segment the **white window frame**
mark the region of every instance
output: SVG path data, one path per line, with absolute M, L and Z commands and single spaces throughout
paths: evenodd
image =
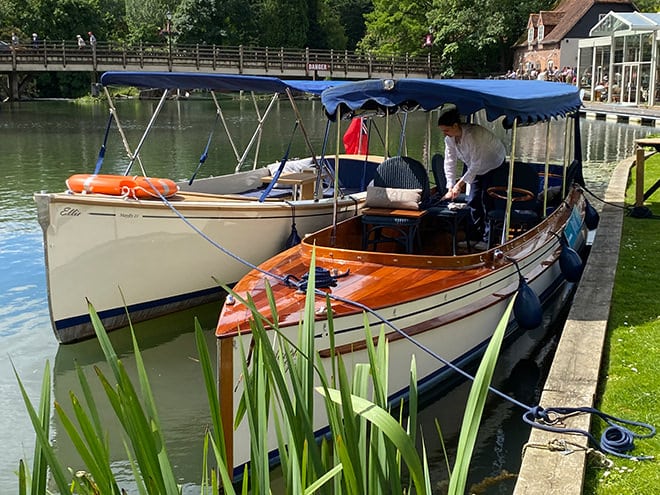
M 543 24 L 539 24 L 538 27 L 538 41 L 541 42 L 543 41 L 544 37 L 544 26 Z
M 534 37 L 534 28 L 533 26 L 528 28 L 528 40 L 527 38 L 528 44 L 529 44 L 533 43 Z

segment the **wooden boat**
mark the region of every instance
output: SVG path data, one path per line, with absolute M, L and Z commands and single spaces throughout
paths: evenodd
M 575 282 L 581 272 L 581 259 L 576 253 L 584 246 L 587 232 L 585 221 L 587 204 L 579 184 L 582 180 L 578 109 L 581 104 L 577 89 L 569 85 L 537 81 L 450 80 L 406 80 L 365 81 L 328 89 L 321 95 L 325 111 L 331 120 L 357 115 L 360 111 L 384 115 L 416 110 L 431 111 L 449 103 L 455 104 L 464 116 L 484 112 L 488 119 L 512 129 L 514 143 L 517 127 L 565 117 L 573 124 L 565 129 L 574 135 L 571 164 L 536 163 L 543 183 L 548 184 L 548 173 L 556 165 L 564 169 L 556 175 L 562 180 L 563 199 L 535 225 L 516 235 L 511 231 L 512 193 L 507 194 L 506 233 L 500 243 L 483 252 L 437 252 L 436 231 L 424 224 L 433 221 L 432 212 L 420 216 L 421 246 L 415 246 L 413 252 L 402 251 L 406 243 L 377 243 L 374 248 L 365 237 L 366 219 L 374 214 L 371 210 L 305 237 L 300 245 L 276 255 L 242 278 L 233 288 L 239 297 L 227 297 L 216 328 L 220 405 L 235 412 L 242 393 L 242 363 L 238 348 L 250 349 L 252 313 L 239 300 L 248 295 L 268 322 L 273 319 L 266 286 L 271 287 L 277 310 L 277 327 L 295 342 L 305 302 L 304 281 L 314 254 L 319 277 L 326 283 L 317 287 L 314 337 L 325 367 L 331 360 L 325 297 L 330 296 L 336 350 L 351 371 L 356 363 L 368 362 L 364 325 L 365 311 L 373 329 L 385 322 L 391 367 L 388 379 L 390 401 L 407 397 L 410 361 L 415 356 L 420 389 L 437 388 L 454 373 L 442 360 L 461 366 L 481 355 L 512 297 L 521 292 L 519 306 L 507 329 L 508 335 L 539 324 L 537 314 L 568 281 Z M 244 441 L 249 432 L 244 420 L 235 431 L 230 423 L 225 424 L 225 438 L 235 467 L 249 461 L 248 442 Z M 327 426 L 322 415 L 316 415 L 315 432 L 322 433 Z M 382 215 L 396 216 L 406 213 L 391 209 Z M 509 162 L 519 166 L 513 152 Z
M 43 230 L 49 304 L 53 330 L 59 343 L 69 343 L 93 336 L 86 300 L 94 304 L 107 331 L 127 325 L 126 308 L 132 321 L 136 322 L 218 299 L 220 291 L 219 283 L 235 283 L 249 268 L 231 256 L 237 254 L 255 265 L 284 249 L 290 236 L 312 232 L 332 223 L 333 218 L 342 219 L 356 215 L 364 202 L 366 183 L 382 157 L 346 155 L 324 159 L 311 151 L 308 158 L 289 160 L 273 157 L 269 165 L 260 163 L 245 171 L 248 152 L 253 152 L 269 109 L 285 94 L 295 106 L 294 94 L 318 94 L 338 81 L 285 81 L 275 78 L 213 74 L 108 72 L 100 80 L 105 87 L 117 85 L 161 89 L 162 97 L 136 150 L 126 150 L 130 160 L 124 175 L 92 174 L 71 176 L 67 191 L 35 193 L 39 221 Z M 172 94 L 194 88 L 212 91 L 211 107 L 224 119 L 214 91 L 242 91 L 272 94 L 268 108 L 259 118 L 260 123 L 242 155 L 237 153 L 236 173 L 173 183 L 170 179 L 148 178 L 145 170 L 138 176 L 129 175 L 133 162 L 140 163 L 140 148 L 150 131 L 161 107 Z M 321 178 L 335 171 L 335 162 L 340 164 L 338 177 L 345 193 L 339 201 L 325 195 Z M 119 119 L 108 92 L 111 118 Z

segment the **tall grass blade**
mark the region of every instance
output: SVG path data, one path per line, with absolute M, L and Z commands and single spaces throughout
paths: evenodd
M 414 444 L 403 428 L 392 416 L 389 412 L 367 400 L 356 396 L 351 396 L 350 399 L 353 405 L 353 408 L 356 413 L 363 416 L 380 429 L 400 452 L 408 468 L 416 490 L 417 494 L 421 495 L 426 493 L 421 462 L 419 458 Z M 340 392 L 331 388 L 328 392 L 328 397 L 332 400 L 339 403 L 343 400 Z M 324 394 L 324 390 L 318 387 L 317 392 Z
M 203 375 L 211 419 L 213 427 L 212 432 L 214 440 L 220 451 L 224 454 L 222 459 L 225 465 L 227 460 L 226 453 L 226 447 L 223 427 L 216 387 L 216 379 L 214 373 L 214 367 L 211 361 L 208 348 L 199 320 L 195 317 L 195 337 L 198 354 Z
M 75 415 L 79 424 L 82 424 L 83 436 L 80 435 L 74 424 L 66 413 L 59 404 L 55 403 L 55 409 L 64 429 L 90 474 L 93 478 L 97 485 L 101 487 L 103 493 L 119 493 L 119 489 L 113 484 L 114 478 L 109 466 L 108 454 L 105 447 L 97 436 L 95 431 L 87 426 L 89 422 L 77 399 L 73 393 L 70 393 Z
M 29 476 L 23 459 L 19 460 L 18 479 L 18 495 L 27 495 L 28 483 Z
M 160 493 L 174 494 L 181 492 L 168 457 L 152 393 L 142 358 L 132 326 L 131 330 L 137 370 L 143 398 L 148 414 L 144 412 L 140 399 L 121 361 L 118 357 L 92 304 L 88 302 L 89 314 L 99 343 L 117 383 L 117 391 L 115 392 L 98 368 L 97 372 L 115 412 L 128 436 L 147 489 L 151 487 Z
M 12 367 L 19 385 L 19 387 L 37 438 L 35 445 L 35 460 L 37 455 L 43 455 L 47 463 L 41 463 L 35 464 L 40 471 L 33 471 L 31 491 L 34 494 L 46 493 L 45 481 L 47 473 L 47 468 L 49 465 L 54 482 L 61 493 L 66 493 L 69 491 L 67 477 L 64 470 L 59 463 L 49 440 L 50 402 L 50 392 L 51 386 L 49 361 L 45 363 L 44 376 L 42 383 L 41 401 L 47 401 L 41 407 L 41 413 L 48 409 L 48 420 L 44 423 L 34 408 L 30 400 L 23 384 L 13 363 Z M 42 485 L 41 480 L 44 480 Z
M 75 366 L 76 372 L 83 395 L 87 409 L 92 420 L 99 438 L 103 438 L 107 448 L 109 451 L 107 434 L 105 432 L 92 392 L 87 379 L 82 369 L 76 361 Z
M 481 361 L 470 390 L 460 432 L 456 461 L 450 478 L 448 495 L 462 495 L 465 491 L 470 464 L 489 388 L 497 360 L 516 296 L 514 296 L 511 300 L 498 324 Z

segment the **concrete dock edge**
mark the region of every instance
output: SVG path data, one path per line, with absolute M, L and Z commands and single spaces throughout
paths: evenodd
M 593 406 L 599 375 L 621 238 L 624 213 L 625 192 L 630 169 L 634 162 L 634 158 L 629 158 L 618 163 L 612 175 L 604 199 L 615 206 L 605 203 L 600 214 L 600 220 L 591 251 L 575 294 L 540 400 L 541 407 L 570 407 Z M 529 439 L 522 453 L 522 464 L 513 495 L 580 495 L 582 491 L 587 457 L 588 439 L 584 435 L 554 433 L 532 428 Z M 577 415 L 565 421 L 565 428 L 586 430 L 590 429 L 590 415 Z M 593 198 L 587 197 L 593 205 Z

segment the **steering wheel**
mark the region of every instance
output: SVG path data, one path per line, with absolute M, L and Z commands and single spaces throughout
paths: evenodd
M 517 187 L 512 187 L 512 201 L 516 202 L 519 201 L 530 201 L 534 200 L 535 196 L 532 192 L 526 189 Z M 506 193 L 507 191 L 507 186 L 494 186 L 487 189 L 487 193 L 492 197 L 504 200 L 508 199 Z

